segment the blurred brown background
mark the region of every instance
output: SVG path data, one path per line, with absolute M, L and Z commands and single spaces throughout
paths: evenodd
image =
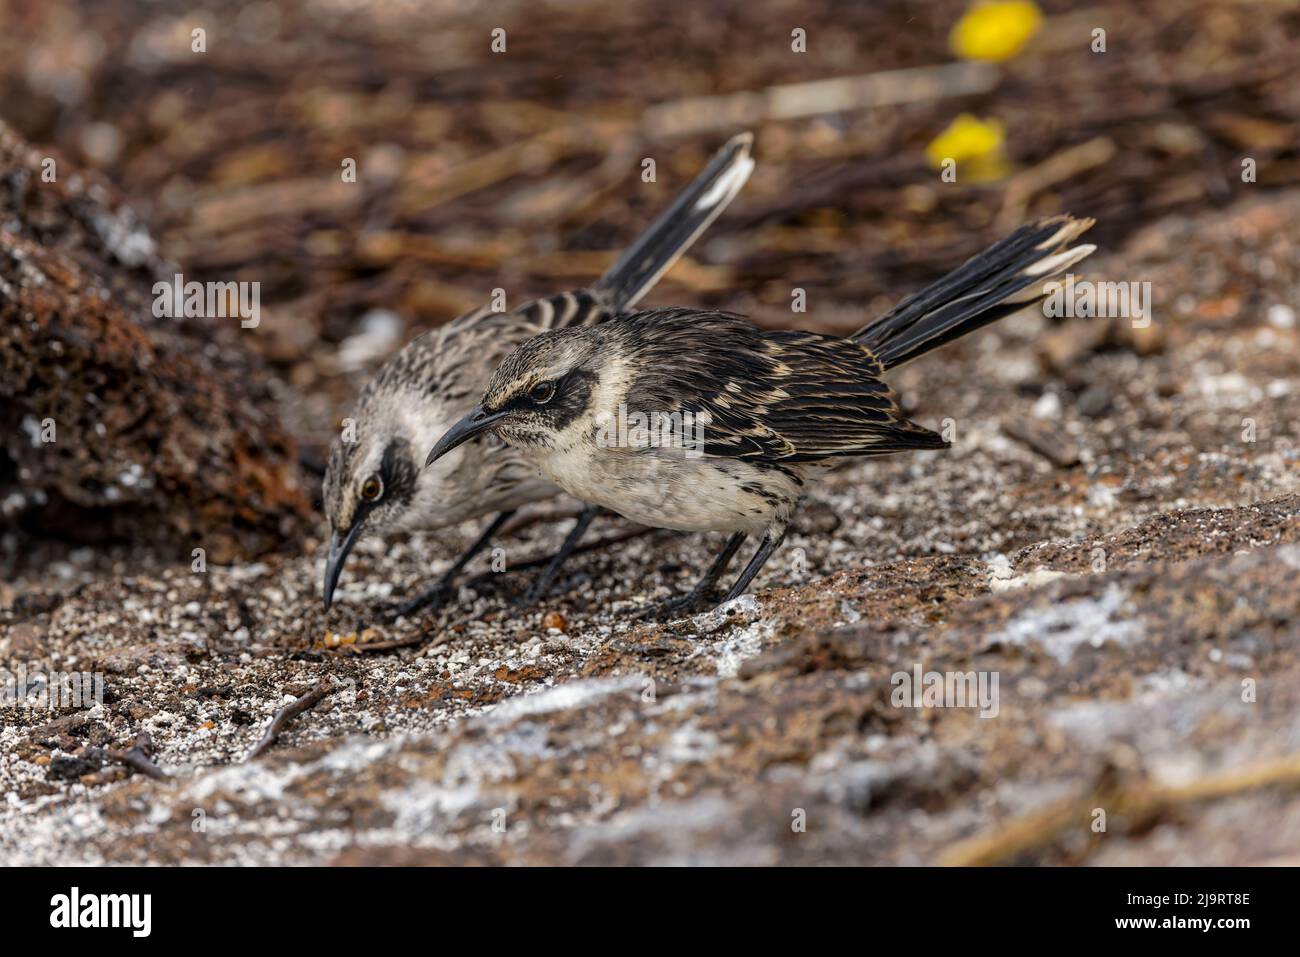
M 365 372 L 418 328 L 445 321 L 502 285 L 514 300 L 589 281 L 729 134 L 746 125 L 757 132 L 757 173 L 732 210 L 652 300 L 726 306 L 769 324 L 845 331 L 1031 215 L 1066 210 L 1098 218 L 1092 239 L 1106 249 L 1165 212 L 1225 203 L 1244 189 L 1271 189 L 1300 181 L 1299 10 L 1282 2 L 1043 3 L 1046 23 L 1019 56 L 969 75 L 937 74 L 933 89 L 902 105 L 836 111 L 822 89 L 802 98 L 804 116 L 772 118 L 760 95 L 782 86 L 953 62 L 947 38 L 964 2 L 470 3 L 267 2 L 213 4 L 4 0 L 0 7 L 0 95 L 4 118 L 34 143 L 51 144 L 117 183 L 187 278 L 259 281 L 273 320 L 251 341 L 312 404 L 294 430 L 307 440 L 312 466 Z M 923 148 L 962 111 L 1005 125 L 1007 175 L 990 182 L 941 183 Z M 396 313 L 398 329 L 379 317 L 343 361 L 338 350 L 374 308 Z M 728 105 L 695 98 L 760 93 L 739 125 Z M 1258 183 L 1246 188 L 1234 174 L 1244 154 L 1258 161 Z M 791 316 L 790 289 L 808 289 L 809 313 Z M 640 182 L 643 157 L 657 160 L 658 182 Z M 506 30 L 507 53 L 490 52 L 493 28 Z M 340 181 L 345 157 L 358 163 L 358 183 Z M 206 54 L 189 49 L 194 27 L 206 29 Z M 1107 52 L 1090 51 L 1091 30 L 1106 30 Z M 794 28 L 806 30 L 808 53 L 791 52 Z

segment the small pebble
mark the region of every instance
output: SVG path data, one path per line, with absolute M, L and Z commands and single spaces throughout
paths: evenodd
M 1100 418 L 1111 408 L 1111 396 L 1107 389 L 1101 386 L 1092 386 L 1085 390 L 1078 399 L 1076 405 L 1077 409 L 1080 414 L 1090 418 Z

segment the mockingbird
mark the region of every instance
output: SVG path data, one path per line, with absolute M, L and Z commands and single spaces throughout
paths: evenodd
M 760 540 L 757 551 L 725 599 L 739 597 L 781 542 L 809 482 L 846 457 L 948 447 L 942 436 L 904 418 L 883 374 L 1046 296 L 1045 284 L 1093 252 L 1093 245 L 1068 246 L 1093 223 L 1058 215 L 1022 227 L 850 337 L 839 338 L 798 331 L 764 331 L 738 316 L 679 308 L 626 315 L 597 326 L 551 330 L 514 349 L 493 374 L 479 405 L 446 432 L 429 454 L 425 464 L 436 464 L 474 437 L 490 432 L 537 465 L 547 478 L 576 497 L 647 525 L 687 531 L 730 532 L 725 548 L 694 591 L 662 609 L 673 612 L 700 604 L 748 535 Z
M 467 446 L 432 469 L 420 469 L 420 457 L 437 438 L 472 407 L 498 363 L 521 343 L 545 331 L 593 326 L 631 308 L 724 210 L 746 182 L 754 164 L 749 154 L 752 136 L 746 133 L 729 140 L 700 174 L 592 287 L 530 302 L 510 312 L 495 312 L 486 306 L 416 338 L 382 366 L 362 392 L 354 414 L 354 439 L 334 442 L 323 483 L 325 512 L 330 526 L 330 544 L 324 572 L 324 603 L 327 611 L 347 555 L 361 535 L 382 530 L 436 529 L 496 512 L 483 533 L 432 588 L 391 610 L 390 617 L 409 614 L 423 607 L 440 605 L 449 597 L 454 579 L 520 506 L 557 495 L 560 489 L 540 475 L 535 465 L 513 447 L 492 438 Z M 562 547 L 534 585 L 530 597 L 543 593 L 598 510 L 592 506 L 582 513 Z

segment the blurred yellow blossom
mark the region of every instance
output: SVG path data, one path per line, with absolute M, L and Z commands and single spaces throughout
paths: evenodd
M 997 119 L 983 120 L 969 114 L 961 114 L 941 133 L 928 144 L 925 150 L 926 160 L 934 169 L 943 169 L 945 159 L 955 161 L 961 168 L 962 179 L 966 181 L 986 181 L 1000 178 L 1008 171 L 1004 155 L 1004 128 Z
M 978 0 L 954 26 L 950 35 L 950 47 L 957 56 L 966 59 L 1000 62 L 1009 59 L 1018 53 L 1041 27 L 1043 17 L 1037 5 L 1030 0 Z

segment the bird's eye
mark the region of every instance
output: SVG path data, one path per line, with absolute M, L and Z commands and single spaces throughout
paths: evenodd
M 375 501 L 382 495 L 383 487 L 381 480 L 376 476 L 372 475 L 365 480 L 361 487 L 360 493 L 363 498 L 368 501 Z
M 554 381 L 544 381 L 536 384 L 529 391 L 529 398 L 536 404 L 540 405 L 549 402 L 554 396 L 556 389 L 556 385 Z

